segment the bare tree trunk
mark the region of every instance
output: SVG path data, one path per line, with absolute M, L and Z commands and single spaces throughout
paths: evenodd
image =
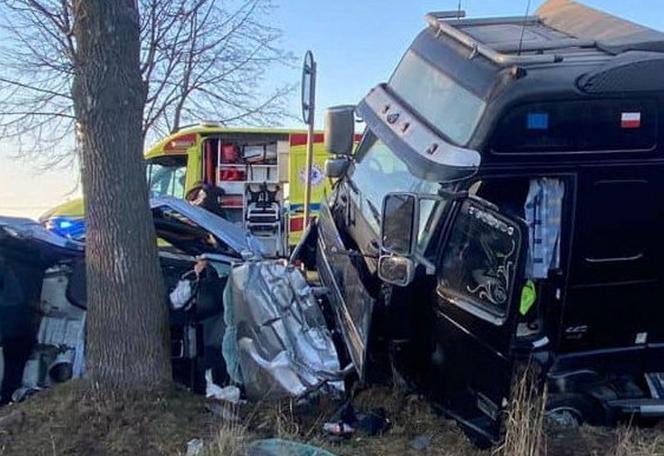
M 146 98 L 146 88 L 141 79 L 139 60 L 139 20 L 136 0 L 74 0 L 75 26 L 74 31 L 78 47 L 73 94 L 82 167 L 82 180 L 85 197 L 87 233 L 86 248 L 88 305 L 89 310 L 87 324 L 88 369 L 92 380 L 102 388 L 113 391 L 157 389 L 166 385 L 171 378 L 168 332 L 168 310 L 165 304 L 163 281 L 158 261 L 155 231 L 149 207 L 144 163 L 141 158 L 142 140 L 142 116 Z

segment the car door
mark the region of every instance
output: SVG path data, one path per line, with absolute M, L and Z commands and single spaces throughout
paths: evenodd
M 509 397 L 513 365 L 512 347 L 518 318 L 518 303 L 520 299 L 527 242 L 527 232 L 523 221 L 512 219 L 502 214 L 490 203 L 471 197 L 457 203 L 455 214 L 440 255 L 436 290 L 433 306 L 434 320 L 433 393 L 449 413 L 477 435 L 495 441 L 499 438 L 501 416 Z

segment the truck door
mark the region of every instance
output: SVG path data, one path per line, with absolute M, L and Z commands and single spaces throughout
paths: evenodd
M 500 431 L 500 418 L 509 398 L 513 365 L 512 346 L 518 321 L 518 305 L 521 293 L 527 241 L 525 222 L 508 218 L 488 203 L 476 198 L 468 198 L 457 204 L 456 214 L 440 256 L 433 310 L 434 315 L 433 394 L 451 415 L 480 437 L 496 441 Z

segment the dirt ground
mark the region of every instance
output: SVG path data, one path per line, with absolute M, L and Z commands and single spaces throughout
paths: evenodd
M 242 423 L 230 425 L 208 411 L 205 399 L 182 392 L 175 392 L 152 398 L 136 398 L 125 401 L 100 401 L 82 392 L 80 385 L 73 383 L 33 397 L 25 403 L 0 409 L 0 456 L 49 456 L 82 455 L 118 456 L 133 455 L 185 455 L 188 441 L 197 438 L 203 439 L 210 447 L 204 456 L 227 456 L 242 455 L 241 445 L 256 439 L 275 437 L 303 442 L 324 448 L 339 456 L 429 456 L 488 456 L 504 453 L 497 449 L 481 451 L 472 446 L 454 422 L 445 419 L 434 412 L 426 401 L 417 396 L 395 394 L 390 388 L 376 388 L 360 393 L 353 404 L 358 412 L 384 408 L 390 421 L 390 428 L 384 435 L 373 437 L 357 435 L 343 441 L 332 441 L 322 431 L 322 426 L 337 410 L 339 403 L 324 398 L 314 403 L 298 405 L 290 401 L 247 405 L 232 411 L 243 419 Z M 627 456 L 664 455 L 664 427 L 655 426 L 647 429 L 629 430 L 625 428 L 614 430 L 587 428 L 572 432 L 550 430 L 547 434 L 546 454 L 554 456 L 573 455 L 604 455 Z M 2 424 L 2 417 L 13 416 L 9 423 Z M 424 448 L 413 449 L 415 441 L 423 444 Z

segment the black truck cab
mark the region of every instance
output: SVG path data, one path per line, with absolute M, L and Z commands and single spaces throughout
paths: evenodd
M 328 168 L 338 180 L 318 219 L 316 266 L 323 283 L 332 289 L 329 300 L 350 356 L 361 379 L 376 373 L 372 365 L 384 352 L 406 381 L 422 382 L 445 411 L 482 437 L 497 439 L 517 367 L 531 363 L 548 388 L 550 416 L 562 422 L 604 424 L 625 415 L 664 416 L 664 144 L 660 143 L 664 127 L 664 35 L 567 0 L 552 0 L 542 6 L 535 17 L 519 18 L 463 19 L 457 12 L 428 14 L 429 27 L 411 45 L 389 82 L 375 87 L 356 109 L 368 128 L 354 153 L 334 148 L 335 139 L 352 133 L 336 128 L 333 114 L 327 134 L 331 151 L 340 155 Z

